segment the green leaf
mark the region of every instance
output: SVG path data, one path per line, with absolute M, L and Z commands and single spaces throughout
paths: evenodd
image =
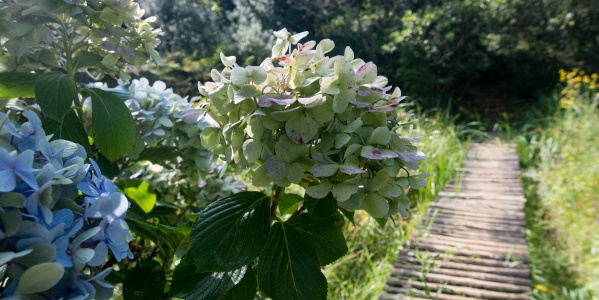
M 165 245 L 175 251 L 189 242 L 190 223 L 184 223 L 176 227 L 153 223 L 151 224 L 131 217 L 127 217 L 126 220 L 132 231 L 142 235 L 160 245 Z
M 248 268 L 240 282 L 230 289 L 227 293 L 221 300 L 251 300 L 255 299 L 257 287 L 257 280 L 255 272 L 250 268 Z
M 324 266 L 337 260 L 348 252 L 347 244 L 343 235 L 343 221 L 336 216 L 334 216 L 319 220 L 310 219 L 308 215 L 304 213 L 290 219 L 287 222 L 311 238 L 312 246 L 316 251 L 318 256 L 318 260 L 321 266 Z
M 64 274 L 64 269 L 60 264 L 48 262 L 35 265 L 32 267 L 26 270 L 20 278 L 17 286 L 15 292 L 18 296 L 20 294 L 22 295 L 33 294 L 46 291 L 58 283 Z
M 73 67 L 76 71 L 82 68 L 92 67 L 100 65 L 102 61 L 103 57 L 97 54 L 93 53 L 84 53 L 80 55 L 79 55 L 73 59 Z
M 58 121 L 62 120 L 64 115 L 68 112 L 72 105 L 73 101 L 77 96 L 77 92 L 75 82 L 73 78 L 66 74 L 58 72 L 49 72 L 39 76 L 35 83 L 35 92 L 36 100 L 45 115 Z
M 344 216 L 354 225 L 355 225 L 354 218 L 354 214 L 355 214 L 352 210 L 351 212 L 341 207 L 339 207 L 339 209 Z
M 165 161 L 171 161 L 177 158 L 179 155 L 174 147 L 170 147 L 158 146 L 160 147 L 146 148 L 139 154 L 138 160 L 141 161 L 145 160 L 149 161 L 153 163 L 161 163 Z
M 145 182 L 141 182 L 137 188 L 133 187 L 125 188 L 125 195 L 139 205 L 145 213 L 149 213 L 153 208 L 156 202 L 156 194 L 148 192 L 149 183 Z
M 31 98 L 35 97 L 35 83 L 39 75 L 32 73 L 0 73 L 0 98 L 9 99 L 20 97 L 27 98 Z
M 187 299 L 220 299 L 236 284 L 240 283 L 247 269 L 245 266 L 236 270 L 228 272 L 198 272 L 196 267 L 193 262 L 193 256 L 187 254 L 177 266 L 173 276 L 173 280 L 170 286 L 169 296 Z M 255 296 L 255 287 L 252 295 Z M 250 271 L 249 273 L 254 273 Z
M 305 299 L 314 300 L 327 298 L 327 283 L 318 263 L 316 251 L 311 245 L 311 238 L 290 224 L 278 222 L 273 225 L 266 247 L 259 257 L 258 276 L 260 288 L 266 295 L 275 300 L 283 299 L 288 300 Z
M 294 194 L 284 194 L 280 202 L 279 203 L 279 208 L 281 215 L 290 214 L 294 213 L 298 208 L 299 206 L 304 200 L 301 196 Z
M 151 300 L 155 299 L 158 300 L 163 299 L 164 290 L 166 282 L 166 277 L 163 268 L 159 266 L 145 266 L 132 270 L 123 281 L 123 295 L 125 300 L 139 299 L 142 300 Z
M 88 136 L 75 111 L 76 110 L 71 109 L 63 116 L 62 123 L 49 118 L 44 118 L 42 125 L 47 135 L 54 134 L 53 139 L 65 139 L 82 145 L 85 149 L 88 157 L 92 157 L 92 150 L 90 146 Z
M 102 153 L 111 161 L 115 161 L 128 151 L 134 143 L 136 138 L 136 130 L 133 118 L 129 110 L 126 106 L 123 101 L 113 94 L 96 88 L 89 88 L 86 90 L 90 93 L 92 102 L 92 131 L 94 135 L 94 142 Z
M 333 193 L 328 193 L 324 198 L 320 199 L 313 198 L 309 195 L 305 195 L 305 204 L 308 210 L 311 219 L 324 219 L 333 216 L 336 212 L 338 208 L 337 203 L 332 194 Z
M 268 236 L 270 220 L 270 198 L 261 192 L 241 192 L 221 199 L 210 204 L 201 212 L 193 225 L 192 234 L 191 248 L 198 270 L 205 271 L 228 271 L 236 269 L 248 264 L 254 260 L 263 248 Z
M 360 208 L 366 210 L 369 214 L 375 218 L 384 218 L 389 211 L 389 205 L 388 200 L 376 193 L 368 193 L 364 199 Z

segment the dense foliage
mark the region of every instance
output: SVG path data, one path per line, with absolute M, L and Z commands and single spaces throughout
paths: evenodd
M 169 52 L 181 51 L 195 58 L 184 62 L 182 56 L 172 57 L 173 61 L 186 69 L 183 73 L 173 71 L 167 74 L 180 80 L 189 77 L 197 78 L 218 64 L 217 49 L 229 53 L 239 53 L 238 60 L 248 63 L 258 63 L 257 58 L 270 51 L 255 40 L 264 41 L 270 31 L 285 27 L 292 31 L 308 30 L 317 39 L 332 38 L 341 46 L 336 54 L 340 54 L 344 46 L 351 46 L 359 57 L 379 62 L 382 73 L 388 74 L 391 82 L 399 82 L 406 92 L 417 95 L 421 100 L 435 103 L 439 95 L 469 96 L 481 85 L 495 85 L 527 96 L 534 95 L 539 89 L 550 89 L 557 80 L 556 72 L 560 68 L 583 67 L 590 72 L 599 72 L 599 62 L 594 52 L 599 46 L 599 27 L 596 21 L 599 17 L 593 1 L 530 1 L 526 0 L 508 1 L 495 0 L 475 1 L 394 1 L 378 0 L 356 1 L 286 1 L 264 0 L 190 1 L 180 0 L 174 1 L 142 0 L 142 6 L 160 8 L 154 11 L 167 27 L 179 29 L 166 37 Z M 202 38 L 200 43 L 191 45 L 190 40 Z M 188 10 L 189 5 L 194 5 L 198 10 Z M 223 33 L 211 39 L 215 32 Z M 207 28 L 215 29 L 204 35 Z
M 531 109 L 527 112 L 528 122 L 522 126 L 522 134 L 516 138 L 521 159 L 525 167 L 525 182 L 528 187 L 528 215 L 530 227 L 529 235 L 535 294 L 538 299 L 590 299 L 599 294 L 597 255 L 597 237 L 599 233 L 595 213 L 598 209 L 597 188 L 597 158 L 599 153 L 597 135 L 599 120 L 597 107 L 599 99 L 599 90 L 596 84 L 599 73 L 588 74 L 578 68 L 569 71 L 560 70 L 560 83 L 555 92 L 541 100 L 543 104 Z
M 407 190 L 424 186 L 427 174 L 414 174 L 425 155 L 401 132 L 404 120 L 396 111 L 405 97 L 397 87 L 392 93 L 386 78 L 377 74 L 376 64 L 356 58 L 348 46 L 343 55 L 328 57 L 335 44 L 329 39 L 299 43 L 308 33 L 291 34 L 285 29 L 274 32 L 272 54 L 258 66 L 241 67 L 234 56 L 219 55 L 225 69 L 211 71 L 211 81 L 199 85 L 201 96 L 190 99 L 179 96 L 159 80 L 151 84 L 145 77 L 128 82 L 136 64 L 161 60 L 155 49 L 159 32 L 151 27 L 137 4 L 130 1 L 8 1 L 1 6 L 4 43 L 0 52 L 4 59 L 0 81 L 0 97 L 4 98 L 0 170 L 9 179 L 0 184 L 2 204 L 2 296 L 31 294 L 37 297 L 90 299 L 111 297 L 114 287 L 105 280 L 116 262 L 119 270 L 107 279 L 113 283 L 122 283 L 124 299 L 161 299 L 165 293 L 176 298 L 253 299 L 258 290 L 274 299 L 322 299 L 327 297 L 327 282 L 320 268 L 347 254 L 347 247 L 341 228 L 346 219 L 353 222 L 353 211 L 363 209 L 383 224 L 395 214 L 409 215 Z M 110 88 L 104 83 L 87 83 L 113 75 L 119 85 Z M 232 172 L 250 179 L 253 191 L 243 191 L 246 187 Z

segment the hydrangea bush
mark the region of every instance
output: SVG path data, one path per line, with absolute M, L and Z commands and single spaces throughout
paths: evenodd
M 101 269 L 110 251 L 118 262 L 125 258 L 134 258 L 127 243 L 133 238 L 129 232 L 129 227 L 124 220 L 130 203 L 125 196 L 118 192 L 114 184 L 103 175 L 95 162 L 90 160 L 91 165 L 86 164 L 86 152 L 82 146 L 66 140 L 50 140 L 50 136 L 46 136 L 39 118 L 31 109 L 24 113 L 28 121 L 20 125 L 11 122 L 6 114 L 0 112 L 0 214 L 0 266 L 4 279 L 0 288 L 1 297 L 23 297 L 40 296 L 53 299 L 107 299 L 113 295 L 113 286 L 104 280 L 112 268 Z
M 3 241 L 0 256 L 1 297 L 110 298 L 115 283 L 122 283 L 124 299 L 162 299 L 166 293 L 172 297 L 192 299 L 253 299 L 258 291 L 273 299 L 324 299 L 327 294 L 327 283 L 320 269 L 348 252 L 341 226 L 346 219 L 353 222 L 353 210 L 364 209 L 382 223 L 398 213 L 408 215 L 407 189 L 421 187 L 427 174 L 414 174 L 423 155 L 401 132 L 403 118 L 396 113 L 404 97 L 399 89 L 392 90 L 374 64 L 355 57 L 350 47 L 341 55 L 328 57 L 335 45 L 331 40 L 299 42 L 308 32 L 293 35 L 285 29 L 275 32 L 276 42 L 269 57 L 259 66 L 240 67 L 233 56 L 220 55 L 225 68 L 211 71 L 212 81 L 198 85 L 202 96 L 189 100 L 176 95 L 160 80 L 151 85 L 145 78 L 128 82 L 134 64 L 160 58 L 154 50 L 159 32 L 150 26 L 151 18 L 142 19 L 143 12 L 133 0 L 78 1 L 3 1 L 0 5 L 0 69 L 0 99 L 35 98 L 20 108 L 28 121 L 21 124 L 1 113 L 0 152 L 0 237 Z M 109 88 L 102 84 L 86 84 L 80 77 L 85 74 L 97 79 L 106 74 L 120 77 L 121 87 Z M 114 262 L 120 262 L 118 274 L 109 283 L 105 280 Z M 229 171 L 251 178 L 250 191 Z M 113 181 L 102 175 L 99 164 L 105 172 L 122 175 Z M 33 112 L 40 108 L 41 119 Z
M 353 211 L 363 209 L 381 222 L 398 213 L 408 215 L 409 203 L 405 190 L 424 186 L 426 174 L 412 174 L 425 155 L 410 143 L 414 140 L 401 135 L 402 117 L 398 116 L 397 109 L 404 97 L 398 87 L 392 91 L 386 78 L 377 74 L 376 64 L 355 57 L 349 46 L 341 56 L 326 56 L 335 47 L 332 41 L 298 43 L 309 33 L 291 34 L 285 29 L 273 33 L 278 38 L 270 56 L 259 66 L 237 66 L 235 57 L 220 54 L 224 69 L 211 72 L 213 81 L 198 85 L 203 97 L 194 110 L 200 121 L 209 124 L 201 133 L 201 144 L 235 169 L 250 172 L 254 187 L 264 187 L 261 192 L 241 192 L 214 202 L 198 214 L 191 233 L 191 248 L 176 268 L 170 290 L 170 296 L 186 298 L 219 299 L 241 294 L 243 299 L 252 299 L 257 288 L 272 299 L 325 299 L 327 295 L 327 282 L 320 268 L 346 254 L 347 248 L 341 229 L 345 217 L 353 222 Z M 284 192 L 292 185 L 305 187 L 305 196 Z M 195 277 L 195 284 L 185 281 Z

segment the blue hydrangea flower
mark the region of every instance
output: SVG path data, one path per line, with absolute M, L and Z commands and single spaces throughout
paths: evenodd
M 9 192 L 15 189 L 17 182 L 17 178 L 21 179 L 33 189 L 38 189 L 39 187 L 34 175 L 32 167 L 33 163 L 34 153 L 32 150 L 27 150 L 19 154 L 15 151 L 10 153 L 5 149 L 0 147 L 0 179 L 0 192 Z

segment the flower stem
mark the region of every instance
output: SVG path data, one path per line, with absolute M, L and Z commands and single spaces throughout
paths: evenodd
M 277 186 L 273 199 L 273 202 L 271 208 L 271 216 L 276 216 L 276 212 L 278 205 L 284 194 L 285 188 L 286 187 L 283 187 Z

